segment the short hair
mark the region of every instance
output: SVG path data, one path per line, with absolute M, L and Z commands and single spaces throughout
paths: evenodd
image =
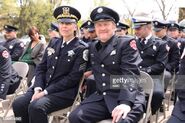
M 39 30 L 34 26 L 30 27 L 28 30 L 28 34 L 30 37 L 36 33 L 39 33 Z

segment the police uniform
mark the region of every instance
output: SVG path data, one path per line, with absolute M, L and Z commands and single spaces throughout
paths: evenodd
M 111 75 L 128 75 L 139 74 L 139 71 L 137 67 L 137 63 L 139 62 L 138 53 L 136 47 L 136 42 L 132 38 L 128 38 L 118 37 L 114 35 L 105 44 L 100 41 L 93 42 L 90 46 L 89 54 L 90 62 L 92 66 L 91 68 L 95 78 L 97 91 L 84 100 L 79 107 L 77 107 L 74 111 L 70 113 L 69 118 L 70 123 L 95 123 L 102 120 L 112 118 L 111 115 L 112 112 L 115 107 L 120 104 L 125 104 L 131 106 L 131 110 L 125 119 L 121 119 L 120 123 L 133 123 L 138 122 L 142 115 L 144 111 L 144 107 L 145 97 L 141 91 L 140 91 L 134 86 L 129 85 L 125 88 L 116 88 L 118 89 L 111 88 L 110 79 Z M 118 14 L 110 8 L 104 7 L 98 7 L 91 12 L 91 18 L 93 22 L 100 21 L 105 21 L 110 20 L 118 23 L 119 18 Z
M 33 87 L 28 90 L 24 95 L 16 99 L 13 104 L 13 110 L 16 117 L 22 117 L 22 123 L 48 123 L 47 114 L 68 107 L 72 105 L 76 95 L 78 91 L 79 83 L 85 69 L 86 69 L 87 53 L 88 53 L 87 46 L 84 42 L 80 41 L 77 37 L 73 37 L 75 38 L 68 42 L 64 42 L 62 38 L 51 42 L 46 49 L 43 58 L 41 62 L 38 66 L 36 70 L 36 76 L 35 81 Z M 76 23 L 81 17 L 79 12 L 75 8 L 68 6 L 61 6 L 56 8 L 54 12 L 54 17 L 59 21 L 63 23 Z M 46 94 L 44 96 L 38 99 L 31 102 L 30 101 L 34 93 L 34 91 L 41 90 Z M 18 123 L 21 121 L 16 121 Z
M 18 87 L 20 83 L 20 78 L 17 73 L 13 68 L 11 62 L 12 64 L 11 59 L 8 51 L 5 47 L 1 46 L 0 47 L 0 67 L 1 65 L 0 69 L 1 73 L 0 71 L 0 97 L 1 99 L 5 99 L 7 94 L 11 94 L 15 92 L 15 91 Z
M 165 83 L 165 89 L 166 89 L 169 82 L 172 77 L 173 74 L 177 72 L 179 64 L 180 55 L 180 51 L 178 46 L 178 42 L 174 39 L 168 36 L 168 35 L 164 35 L 166 36 L 162 37 L 162 40 L 166 42 L 167 42 L 167 47 L 166 47 L 168 51 L 168 61 L 165 68 L 166 68 L 166 70 L 164 74 L 165 78 L 164 83 L 165 81 L 164 85 Z M 154 31 L 161 31 L 159 30 L 167 28 L 167 23 L 162 21 L 153 21 Z
M 14 61 L 18 61 L 24 50 L 24 44 L 17 39 L 18 38 L 12 38 L 14 39 L 9 39 L 2 43 L 3 46 L 7 48 L 11 56 L 13 62 Z M 5 24 L 4 29 L 9 32 L 14 31 L 15 31 L 19 30 L 15 27 L 9 25 L 6 25 Z
M 139 51 L 140 55 L 142 59 L 141 63 L 139 63 L 139 68 L 143 71 L 147 72 L 150 76 L 151 74 L 154 81 L 154 91 L 151 104 L 152 110 L 153 115 L 160 107 L 161 106 L 164 95 L 164 89 L 162 85 L 162 75 L 168 59 L 168 52 L 166 48 L 166 43 L 160 39 L 153 36 L 152 37 L 152 33 L 151 33 L 144 39 L 138 39 L 136 44 Z M 151 22 L 149 19 L 144 20 L 140 20 L 140 18 L 138 19 L 136 19 L 134 23 L 134 28 L 139 28 L 144 25 L 151 24 Z

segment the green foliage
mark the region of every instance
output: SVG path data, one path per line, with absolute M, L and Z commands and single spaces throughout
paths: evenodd
M 53 14 L 53 5 L 48 2 L 37 1 L 35 2 L 30 1 L 29 3 L 21 7 L 21 9 L 19 17 L 19 24 L 21 36 L 22 35 L 26 33 L 27 33 L 28 28 L 32 26 L 36 26 L 40 31 L 41 34 L 47 35 L 47 31 L 51 22 L 55 21 L 52 14 Z

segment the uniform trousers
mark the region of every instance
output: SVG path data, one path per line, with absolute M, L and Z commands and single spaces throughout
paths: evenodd
M 53 112 L 58 110 L 63 109 L 72 105 L 73 104 L 73 100 L 71 99 L 67 99 L 55 96 L 56 95 L 47 95 L 39 99 L 35 100 L 31 102 L 30 101 L 32 97 L 33 93 L 33 91 L 27 91 L 26 93 L 16 99 L 13 103 L 12 108 L 13 106 L 13 111 L 16 118 L 14 119 L 17 119 L 16 123 L 48 123 L 48 119 L 47 115 Z

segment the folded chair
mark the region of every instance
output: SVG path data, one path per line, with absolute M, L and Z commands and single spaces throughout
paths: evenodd
M 3 110 L 2 114 L 3 113 L 2 115 L 1 113 L 1 118 L 5 119 L 5 118 L 10 110 L 13 102 L 18 95 L 21 91 L 24 91 L 23 87 L 24 88 L 23 84 L 25 83 L 22 83 L 26 80 L 26 76 L 28 72 L 29 68 L 28 64 L 24 62 L 16 62 L 12 64 L 13 67 L 18 74 L 21 78 L 21 81 L 19 87 L 16 89 L 15 93 L 11 94 L 6 96 L 6 99 L 1 101 Z
M 73 105 L 64 109 L 62 109 L 58 111 L 53 112 L 47 116 L 50 118 L 48 119 L 49 123 L 60 123 L 60 120 L 64 121 L 61 123 L 67 123 L 68 121 L 67 122 L 69 114 L 80 104 L 81 100 L 80 93 L 80 89 L 82 85 L 84 80 L 84 76 L 83 76 L 80 81 L 79 86 L 78 92 L 74 101 Z

